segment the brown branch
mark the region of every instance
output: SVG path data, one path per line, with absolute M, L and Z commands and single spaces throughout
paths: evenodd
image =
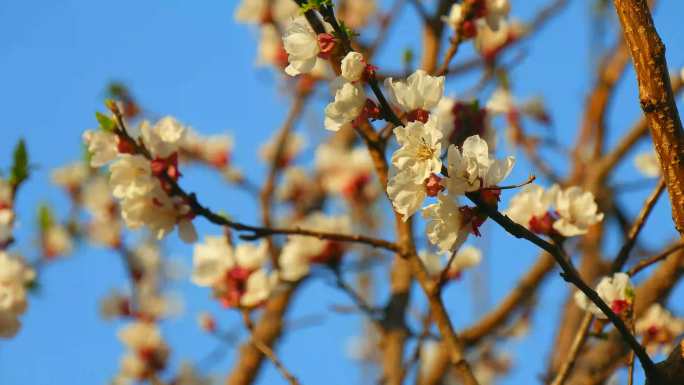
M 667 258 L 672 254 L 683 249 L 684 249 L 684 242 L 678 242 L 659 254 L 641 261 L 631 268 L 629 269 L 628 273 L 631 277 L 635 275 L 641 271 L 659 262 L 663 261 Z
M 265 343 L 255 335 L 255 330 L 254 325 L 250 317 L 250 312 L 247 310 L 243 310 L 242 314 L 244 323 L 250 334 L 250 344 L 256 348 L 262 354 L 268 358 L 274 365 L 280 374 L 292 385 L 301 385 L 297 379 L 285 366 L 268 344 Z
M 267 228 L 272 227 L 271 213 L 273 197 L 276 185 L 276 180 L 283 166 L 283 155 L 292 130 L 298 117 L 300 116 L 306 100 L 306 95 L 295 95 L 293 103 L 285 121 L 278 133 L 275 140 L 275 152 L 271 161 L 267 178 L 259 194 L 262 218 L 262 225 Z M 266 241 L 273 266 L 278 267 L 278 254 L 273 241 L 272 237 L 267 237 Z
M 267 346 L 272 347 L 281 334 L 284 324 L 284 317 L 289 305 L 290 301 L 300 284 L 299 282 L 288 287 L 281 292 L 274 294 L 265 304 L 260 321 L 254 326 L 252 334 L 255 338 Z M 243 344 L 239 351 L 238 358 L 231 372 L 226 381 L 226 385 L 247 385 L 253 383 L 257 376 L 260 368 L 263 363 L 264 353 L 251 343 L 248 342 Z
M 614 371 L 617 366 L 621 365 L 629 350 L 620 335 L 614 331 L 608 334 L 607 339 L 597 342 L 592 348 L 581 354 L 576 365 L 567 382 L 568 385 L 601 385 Z M 638 318 L 644 314 L 651 304 L 665 300 L 684 273 L 684 253 L 680 252 L 672 254 L 661 264 L 651 276 L 635 289 L 634 315 Z
M 542 253 L 536 262 L 502 301 L 492 310 L 477 321 L 471 326 L 463 330 L 460 334 L 465 345 L 469 347 L 477 344 L 484 338 L 490 335 L 510 320 L 515 311 L 525 303 L 527 298 L 531 297 L 538 289 L 543 281 L 555 266 L 555 260 L 547 253 Z M 422 385 L 435 385 L 439 384 L 449 367 L 448 356 L 445 350 L 441 350 L 431 366 L 433 369 L 417 382 Z
M 489 216 L 493 220 L 513 236 L 525 239 L 536 245 L 552 255 L 563 271 L 562 276 L 567 282 L 571 283 L 586 295 L 606 316 L 619 332 L 622 337 L 631 349 L 635 351 L 648 378 L 657 378 L 658 374 L 655 369 L 655 365 L 648 355 L 644 348 L 636 339 L 624 323 L 600 297 L 580 276 L 561 247 L 557 245 L 549 243 L 536 235 L 524 227 L 514 222 L 509 218 L 499 212 L 494 208 L 483 202 L 477 193 L 469 193 L 465 195 Z
M 557 375 L 551 383 L 551 385 L 563 385 L 575 364 L 580 351 L 584 344 L 587 338 L 589 329 L 593 320 L 593 316 L 590 312 L 586 312 L 578 330 L 573 340 L 568 357 L 563 363 Z
M 614 259 L 611 268 L 612 273 L 618 272 L 622 269 L 628 258 L 630 252 L 636 243 L 636 240 L 654 206 L 664 189 L 664 182 L 662 178 L 658 185 L 646 200 L 639 214 L 633 223 L 628 233 L 627 239 Z M 563 363 L 555 379 L 552 381 L 552 385 L 562 385 L 566 380 L 576 361 L 580 351 L 586 340 L 593 316 L 589 311 L 584 316 L 572 343 L 568 356 Z
M 626 242 L 622 246 L 611 267 L 612 272 L 620 271 L 626 262 L 632 249 L 635 246 L 637 237 L 643 228 L 647 219 L 665 188 L 665 183 L 662 177 L 656 187 L 646 200 L 639 214 L 632 225 L 628 234 Z
M 617 144 L 612 151 L 605 155 L 593 168 L 596 171 L 592 178 L 599 183 L 604 180 L 607 176 L 634 146 L 638 141 L 646 136 L 648 132 L 648 123 L 646 118 L 641 118 Z M 678 73 L 670 77 L 673 94 L 677 95 L 682 91 L 684 83 Z
M 680 234 L 684 234 L 684 131 L 673 95 L 665 54 L 665 47 L 656 30 L 646 0 L 614 0 L 614 5 L 623 28 L 624 36 L 631 53 L 639 87 L 640 105 L 646 117 L 670 196 L 674 224 Z

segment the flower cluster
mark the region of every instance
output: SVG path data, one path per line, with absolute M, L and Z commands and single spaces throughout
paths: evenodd
M 320 239 L 308 236 L 290 235 L 282 250 L 279 259 L 280 277 L 286 281 L 296 281 L 309 274 L 312 264 L 324 264 L 333 266 L 338 264 L 345 250 L 345 245 L 341 242 Z M 327 216 L 319 212 L 315 212 L 296 224 L 299 228 L 326 232 L 332 232 L 344 234 L 350 232 L 351 225 L 349 217 L 343 216 Z
M 333 131 L 337 131 L 344 127 L 348 126 L 358 118 L 372 118 L 376 117 L 375 112 L 376 108 L 374 102 L 367 99 L 363 84 L 363 79 L 368 68 L 362 54 L 351 51 L 341 60 L 341 75 L 331 83 L 331 93 L 334 97 L 334 101 L 329 104 L 325 110 L 325 118 L 324 125 L 326 129 Z
M 91 167 L 100 167 L 109 164 L 110 177 L 109 182 L 112 193 L 120 202 L 122 218 L 128 227 L 134 229 L 148 227 L 160 240 L 178 225 L 180 238 L 187 242 L 194 242 L 197 237 L 192 221 L 194 214 L 188 204 L 180 197 L 173 194 L 171 182 L 175 182 L 181 176 L 178 165 L 178 154 L 187 129 L 172 117 L 164 117 L 155 124 L 143 121 L 140 126 L 140 135 L 131 137 L 118 131 L 114 133 L 105 130 L 84 132 L 84 138 L 91 156 Z
M 335 38 L 329 33 L 322 33 L 317 35 L 308 23 L 305 17 L 301 16 L 291 21 L 287 26 L 282 38 L 284 48 L 286 52 L 289 65 L 285 69 L 285 73 L 291 76 L 295 76 L 312 72 L 321 58 L 327 58 L 335 47 Z M 325 24 L 327 31 L 331 31 L 333 29 L 327 24 Z
M 440 113 L 429 113 L 442 103 L 444 78 L 431 76 L 422 71 L 417 71 L 401 83 L 387 79 L 386 86 L 390 90 L 391 100 L 405 112 L 408 122 L 405 126 L 395 128 L 394 133 L 400 147 L 392 155 L 391 175 L 386 189 L 397 213 L 401 214 L 405 221 L 422 208 L 423 215 L 428 221 L 427 227 L 428 239 L 444 252 L 451 252 L 462 244 L 470 233 L 479 235 L 479 227 L 486 218 L 477 208 L 463 206 L 458 203 L 458 197 L 470 193 L 478 193 L 490 204 L 498 202 L 499 192 L 497 185 L 509 175 L 515 161 L 512 156 L 502 159 L 493 159 L 488 143 L 478 135 L 469 136 L 458 145 L 445 142 L 445 125 L 440 122 Z M 437 197 L 437 202 L 423 208 L 426 197 Z M 446 166 L 442 161 L 446 149 Z
M 631 312 L 634 301 L 634 288 L 627 274 L 623 273 L 616 273 L 610 277 L 603 277 L 597 286 L 596 291 L 600 297 L 611 309 L 615 313 L 620 316 L 625 316 Z M 574 297 L 576 304 L 581 308 L 590 312 L 599 319 L 607 319 L 607 317 L 582 291 L 577 291 Z
M 638 154 L 634 159 L 634 163 L 638 171 L 643 175 L 650 178 L 657 177 L 661 175 L 662 171 L 655 151 L 646 151 Z
M 444 22 L 465 38 L 471 38 L 477 35 L 478 28 L 483 24 L 493 30 L 498 30 L 510 11 L 510 4 L 508 0 L 467 0 L 452 5 L 448 17 L 444 17 Z
M 651 305 L 643 316 L 636 321 L 635 326 L 635 330 L 638 335 L 642 336 L 643 344 L 651 350 L 656 350 L 660 349 L 664 352 L 669 352 L 672 345 L 680 335 L 684 334 L 684 319 L 674 317 L 669 311 L 659 304 L 656 303 Z
M 199 286 L 211 287 L 215 296 L 226 307 L 236 307 L 249 308 L 257 306 L 267 299 L 273 286 L 275 276 L 270 276 L 265 268 L 265 264 L 268 259 L 268 250 L 265 242 L 255 245 L 244 243 L 234 247 L 230 244 L 225 236 L 207 236 L 203 243 L 195 245 L 193 256 L 193 266 L 192 281 Z
M 11 338 L 17 333 L 21 325 L 19 318 L 25 311 L 27 307 L 27 289 L 32 283 L 35 278 L 35 274 L 34 270 L 27 266 L 19 257 L 10 255 L 4 251 L 0 251 L 0 338 Z
M 234 144 L 233 138 L 227 134 L 203 136 L 190 128 L 186 128 L 185 132 L 179 144 L 179 152 L 182 157 L 181 160 L 187 159 L 197 161 L 214 167 L 220 170 L 227 170 L 230 166 L 231 155 Z
M 119 381 L 141 381 L 146 380 L 154 376 L 166 367 L 169 354 L 169 349 L 164 341 L 158 328 L 154 323 L 141 321 L 137 321 L 127 325 L 118 334 L 119 338 L 128 350 L 121 360 L 119 376 Z
M 83 188 L 83 205 L 90 215 L 91 219 L 87 226 L 87 233 L 90 241 L 96 244 L 112 248 L 117 248 L 121 245 L 122 229 L 122 225 L 116 201 L 114 200 L 110 190 L 108 181 L 106 176 L 101 175 L 97 175 L 90 180 Z
M 504 49 L 527 33 L 527 27 L 519 22 L 515 21 L 501 20 L 498 29 L 492 29 L 487 23 L 478 23 L 474 44 L 475 48 L 486 62 L 493 62 Z
M 460 278 L 465 270 L 473 268 L 479 265 L 482 259 L 482 252 L 478 249 L 472 246 L 462 247 L 454 256 L 452 260 L 451 255 L 441 256 L 437 254 L 426 251 L 419 252 L 419 256 L 426 268 L 428 274 L 438 279 L 446 268 L 445 277 L 448 279 L 456 279 Z M 448 267 L 444 265 L 451 259 L 451 262 Z
M 593 194 L 578 187 L 574 186 L 564 189 L 557 185 L 545 190 L 540 186 L 534 184 L 526 186 L 515 196 L 511 198 L 510 205 L 506 213 L 512 220 L 539 234 L 550 235 L 561 235 L 565 237 L 570 237 L 585 234 L 590 226 L 600 222 L 603 218 L 603 213 L 599 213 Z
M 335 144 L 322 144 L 316 149 L 315 158 L 316 171 L 320 178 L 324 191 L 329 194 L 343 197 L 352 202 L 371 202 L 378 194 L 377 187 L 373 182 L 374 171 L 372 161 L 366 148 L 360 146 L 352 147 L 342 146 Z

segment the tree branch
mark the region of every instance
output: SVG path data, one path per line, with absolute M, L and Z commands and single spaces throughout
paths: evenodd
M 684 235 L 684 132 L 671 87 L 665 53 L 665 47 L 656 30 L 646 0 L 614 0 L 614 5 L 621 23 L 626 41 L 631 53 L 639 87 L 640 104 L 648 122 L 653 140 L 670 196 L 674 224 L 679 232 Z

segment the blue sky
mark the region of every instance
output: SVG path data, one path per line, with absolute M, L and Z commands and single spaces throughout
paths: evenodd
M 106 82 L 116 79 L 126 82 L 148 112 L 159 116 L 169 114 L 205 133 L 229 132 L 236 138 L 235 163 L 258 181 L 265 169 L 256 157 L 254 144 L 264 142 L 285 118 L 288 102 L 275 75 L 267 70 L 255 70 L 255 31 L 232 21 L 233 0 L 195 2 L 175 0 L 123 1 L 111 2 L 76 0 L 55 2 L 28 0 L 0 2 L 0 133 L 0 165 L 7 166 L 14 141 L 25 137 L 36 170 L 19 196 L 18 250 L 34 258 L 33 219 L 38 202 L 51 202 L 63 215 L 67 209 L 65 196 L 49 184 L 49 169 L 80 158 L 80 132 L 95 125 L 93 112 L 101 108 Z M 32 297 L 21 334 L 9 342 L 0 342 L 0 383 L 9 385 L 104 384 L 116 373 L 122 348 L 114 333 L 120 325 L 100 321 L 96 302 L 111 289 L 125 285 L 125 275 L 118 258 L 110 252 L 83 246 L 71 257 L 49 267 L 41 277 L 41 290 Z M 525 53 L 524 60 L 511 72 L 514 91 L 522 97 L 543 95 L 550 107 L 559 142 L 572 145 L 586 91 L 591 82 L 589 45 L 591 30 L 587 22 L 589 5 L 575 0 L 561 16 L 551 21 L 543 32 L 517 50 Z M 290 332 L 279 347 L 279 355 L 304 384 L 322 383 L 339 384 L 359 383 L 361 372 L 345 355 L 347 338 L 358 333 L 359 316 L 328 312 L 331 304 L 348 304 L 347 299 L 320 279 L 313 279 L 295 302 L 289 318 L 326 314 L 322 324 Z M 474 242 L 490 251 L 482 268 L 491 284 L 484 302 L 474 303 L 471 278 L 452 285 L 444 297 L 457 328 L 463 327 L 507 293 L 538 254 L 532 246 L 511 238 L 489 223 L 485 229 L 487 240 Z M 505 346 L 519 365 L 501 384 L 533 383 L 545 365 L 558 307 L 568 289 L 556 275 L 544 287 L 529 338 Z M 163 324 L 176 363 L 184 359 L 197 361 L 213 349 L 216 342 L 196 329 L 195 314 L 207 309 L 219 315 L 222 325 L 239 325 L 237 314 L 223 311 L 210 299 L 208 291 L 191 285 L 186 279 L 173 287 L 184 299 L 186 314 Z M 243 221 L 253 223 L 257 219 L 254 202 L 242 192 L 229 188 L 208 170 L 190 170 L 182 182 L 212 207 L 220 208 Z M 679 16 L 684 13 L 684 3 L 664 0 L 656 13 L 656 23 L 666 45 L 670 68 L 680 68 L 684 63 Z M 639 116 L 634 75 L 631 69 L 621 83 L 609 119 L 609 145 Z M 411 33 L 417 22 L 407 7 L 390 34 L 389 44 L 382 52 L 378 64 L 385 69 L 400 61 L 402 50 L 408 46 L 419 52 L 420 35 Z M 669 203 L 662 199 L 642 236 L 648 246 L 675 237 L 669 217 Z M 300 130 L 322 137 L 320 104 L 306 110 Z M 169 257 L 189 265 L 192 250 L 172 237 L 166 245 Z M 650 188 L 622 194 L 619 201 L 634 215 Z M 525 21 L 545 2 L 513 0 L 513 13 Z M 456 95 L 476 82 L 473 76 L 449 84 L 446 93 Z M 631 181 L 638 179 L 630 162 L 626 162 L 612 180 Z M 268 364 L 259 384 L 284 383 L 275 370 Z M 521 159 L 510 180 L 524 180 L 533 169 Z M 236 357 L 230 353 L 212 369 L 218 375 L 225 375 Z M 202 234 L 214 234 L 220 231 L 198 220 Z M 552 154 L 549 161 L 562 168 L 565 160 Z M 467 57 L 472 50 L 465 48 L 454 61 Z M 681 302 L 673 308 L 684 314 Z M 618 247 L 609 241 L 609 251 Z

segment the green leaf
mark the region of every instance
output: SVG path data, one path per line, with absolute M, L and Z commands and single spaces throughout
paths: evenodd
M 95 115 L 101 129 L 105 131 L 112 132 L 114 131 L 116 125 L 115 124 L 113 120 L 109 117 L 99 112 L 96 112 Z
M 14 149 L 13 156 L 13 163 L 9 180 L 11 185 L 17 186 L 27 179 L 29 175 L 29 170 L 28 155 L 25 143 L 22 138 L 17 144 Z
M 38 224 L 41 232 L 45 232 L 47 230 L 52 226 L 54 222 L 53 215 L 51 208 L 46 204 L 40 204 L 38 211 Z
M 414 58 L 414 52 L 411 48 L 407 48 L 403 50 L 402 60 L 405 65 L 409 65 L 413 62 Z
M 360 36 L 360 34 L 356 32 L 345 24 L 344 21 L 340 21 L 340 26 L 342 30 L 342 32 L 347 36 L 342 36 L 340 37 L 348 40 L 351 40 L 356 37 Z
M 302 12 L 306 12 L 312 10 L 318 10 L 321 6 L 326 5 L 332 6 L 333 4 L 332 0 L 308 0 L 308 1 L 300 6 Z

